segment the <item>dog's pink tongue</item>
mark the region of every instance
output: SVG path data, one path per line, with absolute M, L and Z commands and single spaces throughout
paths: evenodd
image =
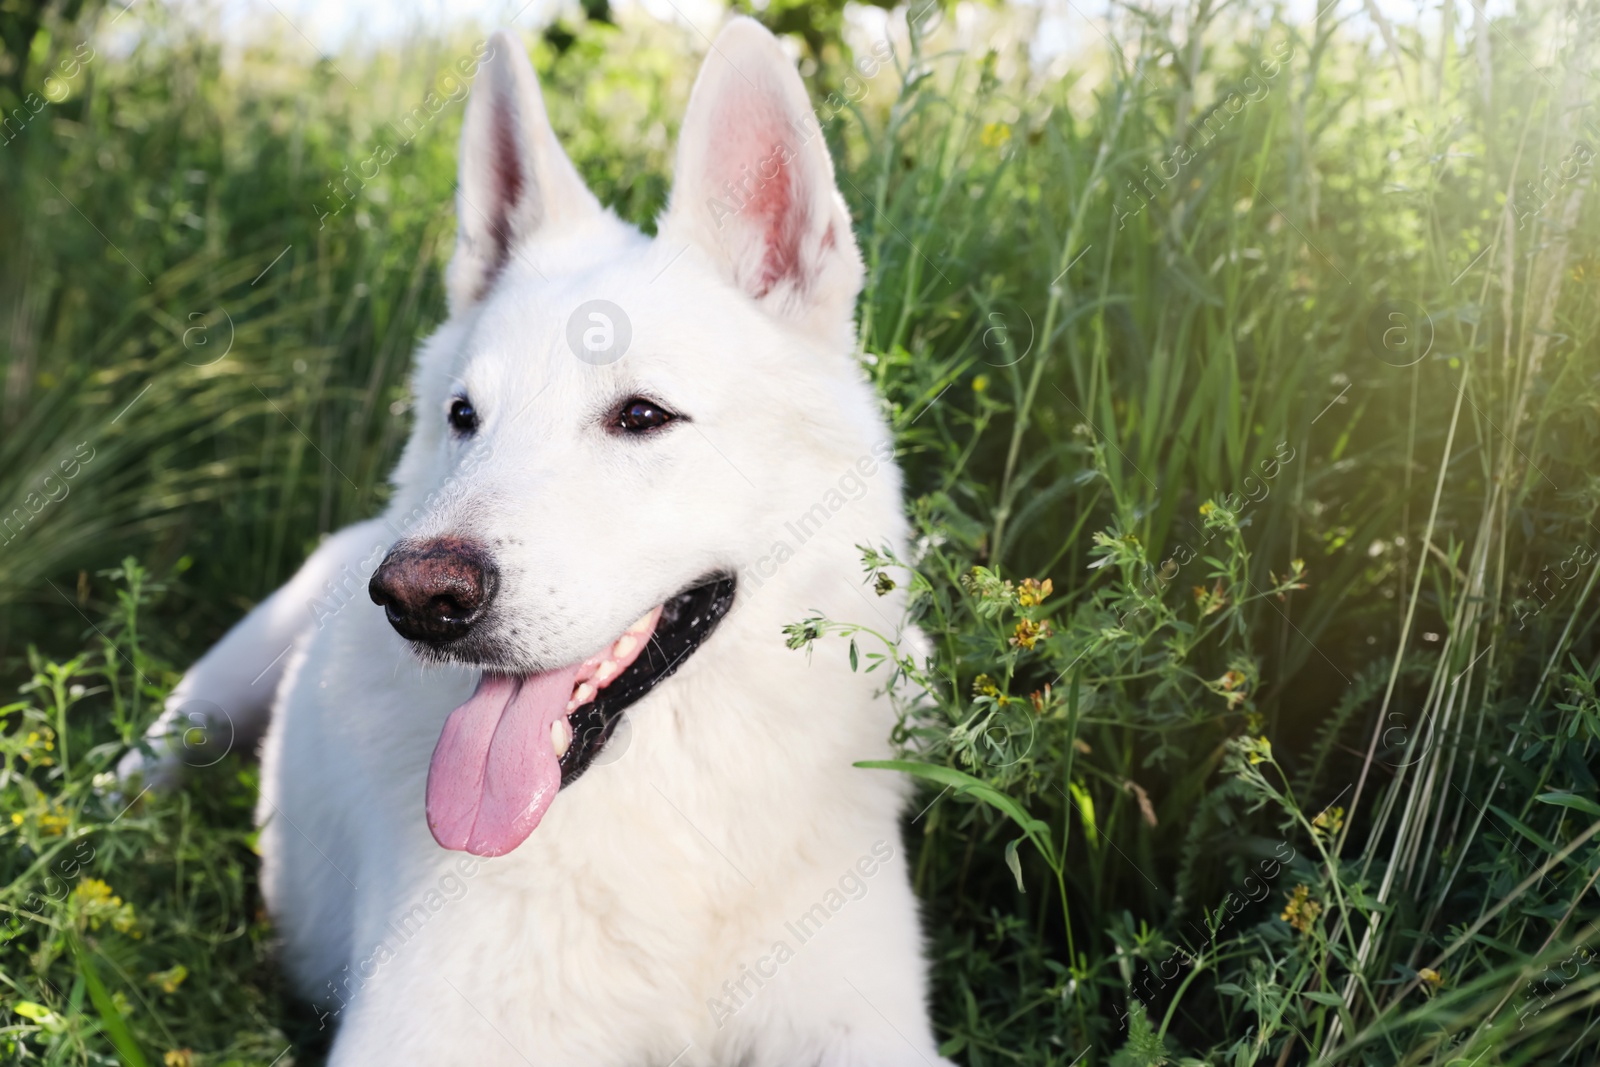
M 474 694 L 448 717 L 430 764 L 427 785 L 426 814 L 432 834 L 441 846 L 484 856 L 499 856 L 514 850 L 536 828 L 560 788 L 561 773 L 551 736 L 552 723 L 563 719 L 581 664 L 523 678 L 485 672 Z

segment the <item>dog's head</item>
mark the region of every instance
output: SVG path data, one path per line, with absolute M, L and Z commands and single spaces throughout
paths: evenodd
M 795 518 L 869 453 L 884 461 L 883 428 L 852 359 L 854 303 L 862 281 L 862 266 L 824 141 L 799 78 L 774 38 L 751 20 L 736 20 L 719 35 L 694 87 L 682 129 L 671 201 L 651 241 L 598 204 L 553 136 L 533 71 L 520 44 L 503 32 L 495 36 L 465 110 L 457 197 L 458 239 L 447 277 L 451 317 L 424 348 L 415 380 L 416 426 L 400 465 L 391 517 L 405 531 L 372 578 L 369 592 L 420 656 L 482 668 L 478 691 L 448 718 L 429 769 L 428 818 L 440 844 L 490 856 L 514 849 L 536 826 L 559 788 L 586 768 L 621 713 L 692 654 L 734 603 L 738 573 L 771 545 L 775 520 Z

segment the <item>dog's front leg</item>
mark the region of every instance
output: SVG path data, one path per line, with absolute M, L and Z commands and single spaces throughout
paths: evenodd
M 145 734 L 145 745 L 130 751 L 118 765 L 119 778 L 126 783 L 137 777 L 158 788 L 174 785 L 184 766 L 208 766 L 234 749 L 253 746 L 263 733 L 273 698 L 294 645 L 356 599 L 367 608 L 366 582 L 392 540 L 382 520 L 370 520 L 345 529 L 327 538 L 289 582 L 259 604 L 188 670 L 167 699 L 163 713 Z

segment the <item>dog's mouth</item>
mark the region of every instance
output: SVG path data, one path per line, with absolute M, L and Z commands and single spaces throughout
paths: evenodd
M 485 671 L 473 695 L 449 715 L 429 765 L 426 811 L 430 830 L 440 846 L 488 857 L 510 853 L 538 826 L 560 788 L 579 778 L 605 746 L 625 709 L 671 675 L 713 631 L 732 606 L 737 581 L 731 575 L 718 573 L 705 578 L 648 611 L 601 651 L 579 663 L 531 675 Z

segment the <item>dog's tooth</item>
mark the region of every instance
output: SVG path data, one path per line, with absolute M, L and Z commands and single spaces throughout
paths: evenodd
M 575 708 L 587 703 L 594 698 L 598 688 L 586 682 L 579 685 L 575 691 L 571 706 Z
M 551 723 L 551 739 L 554 752 L 558 758 L 563 757 L 569 747 L 571 739 L 569 728 L 565 720 L 557 720 Z
M 637 639 L 634 635 L 626 633 L 614 643 L 613 654 L 619 659 L 628 655 L 637 647 L 638 643 Z
M 610 660 L 605 660 L 599 667 L 596 672 L 595 677 L 598 681 L 607 681 L 617 668 L 616 661 Z
M 628 627 L 628 633 L 637 634 L 643 633 L 649 626 L 655 609 L 651 609 Z

